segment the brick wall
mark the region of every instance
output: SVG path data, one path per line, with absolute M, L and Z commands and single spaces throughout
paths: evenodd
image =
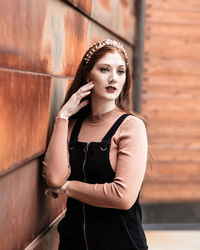
M 147 120 L 149 136 L 149 146 L 154 159 L 151 169 L 149 164 L 142 192 L 142 200 L 147 204 L 146 208 L 146 220 L 154 223 L 157 221 L 168 223 L 176 222 L 195 223 L 200 222 L 200 217 L 196 207 L 200 208 L 200 109 L 200 100 L 199 96 L 200 86 L 200 31 L 199 27 L 200 23 L 200 2 L 195 0 L 187 1 L 175 0 L 146 0 L 145 27 L 143 76 L 142 87 L 142 113 L 146 116 Z

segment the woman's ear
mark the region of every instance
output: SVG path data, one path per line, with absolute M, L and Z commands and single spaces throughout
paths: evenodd
M 86 78 L 87 83 L 89 83 L 91 80 L 90 81 L 89 77 Z

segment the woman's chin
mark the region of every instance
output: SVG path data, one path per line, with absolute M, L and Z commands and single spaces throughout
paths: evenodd
M 92 101 L 97 102 L 102 100 L 105 101 L 115 101 L 117 98 L 119 96 L 115 94 L 117 93 L 106 93 L 102 95 L 97 95 L 93 93 L 92 97 Z

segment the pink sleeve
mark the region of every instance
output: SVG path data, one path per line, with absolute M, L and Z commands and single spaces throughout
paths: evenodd
M 67 195 L 78 200 L 91 205 L 95 206 L 111 208 L 125 209 L 129 209 L 133 205 L 137 198 L 144 176 L 146 167 L 148 146 L 147 141 L 146 129 L 144 123 L 138 118 L 132 116 L 128 116 L 119 129 L 121 129 L 118 141 L 119 152 L 118 150 L 117 164 L 114 181 L 112 183 L 96 184 L 89 184 L 81 182 L 75 181 L 69 181 L 67 185 Z
M 44 158 L 42 174 L 47 184 L 48 185 L 52 187 L 57 187 L 63 185 L 70 174 L 70 170 L 69 163 L 67 140 L 68 134 L 68 120 L 67 120 L 60 118 L 56 118 L 56 121 L 55 121 L 53 133 L 49 143 L 47 151 Z

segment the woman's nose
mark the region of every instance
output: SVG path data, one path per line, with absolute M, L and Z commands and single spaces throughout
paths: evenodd
M 110 75 L 109 82 L 112 83 L 116 83 L 117 81 L 117 76 L 116 72 L 112 72 L 111 77 Z

